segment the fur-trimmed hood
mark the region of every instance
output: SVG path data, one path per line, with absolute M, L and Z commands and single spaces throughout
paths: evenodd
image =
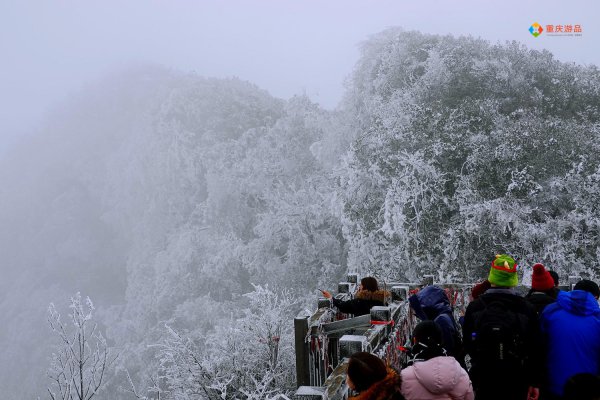
M 401 392 L 401 377 L 392 369 L 388 368 L 388 373 L 384 379 L 375 383 L 369 388 L 360 393 L 358 396 L 351 397 L 347 400 L 399 400 L 403 399 Z
M 379 301 L 385 303 L 387 299 L 391 296 L 390 292 L 385 290 L 380 289 L 376 291 L 360 290 L 356 293 L 355 298 L 364 300 Z

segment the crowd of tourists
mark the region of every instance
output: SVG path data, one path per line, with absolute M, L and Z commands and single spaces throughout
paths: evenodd
M 407 365 L 399 371 L 392 369 L 376 356 L 365 352 L 354 353 L 349 359 L 347 366 L 347 384 L 357 400 L 435 400 L 439 399 L 466 400 L 600 400 L 600 287 L 591 280 L 581 280 L 569 291 L 558 290 L 558 275 L 538 263 L 533 266 L 531 289 L 524 297 L 515 290 L 518 283 L 517 264 L 509 255 L 497 255 L 492 263 L 487 280 L 474 286 L 471 292 L 471 298 L 464 314 L 457 322 L 454 317 L 453 309 L 445 290 L 437 286 L 427 286 L 409 297 L 410 307 L 420 321 L 413 330 L 407 356 Z M 361 280 L 361 287 L 354 299 L 347 301 L 332 299 L 334 304 L 340 311 L 356 315 L 367 314 L 373 305 L 383 305 L 384 293 L 378 288 L 376 278 L 368 277 Z

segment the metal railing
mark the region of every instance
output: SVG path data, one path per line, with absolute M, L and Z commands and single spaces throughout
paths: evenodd
M 420 283 L 386 283 L 381 286 L 389 288 L 391 296 L 387 306 L 373 307 L 370 314 L 352 318 L 333 309 L 329 299 L 319 298 L 317 311 L 311 315 L 301 314 L 294 318 L 297 384 L 298 388 L 295 394 L 295 400 L 345 400 L 348 396 L 348 389 L 345 382 L 347 362 L 347 357 L 358 351 L 368 351 L 380 357 L 390 366 L 399 371 L 406 363 L 406 354 L 401 348 L 410 341 L 410 336 L 416 323 L 416 319 L 408 303 L 408 297 L 422 287 L 434 284 L 433 276 L 429 275 Z M 456 321 L 463 314 L 468 304 L 470 291 L 474 284 L 435 284 L 445 289 L 454 311 Z M 349 274 L 346 282 L 340 283 L 335 297 L 344 300 L 351 299 L 357 288 L 358 276 L 354 274 Z M 560 286 L 560 290 L 570 290 L 581 277 L 569 276 L 567 285 Z M 526 293 L 529 287 L 519 286 L 517 290 Z
M 348 390 L 345 383 L 347 357 L 356 352 L 363 351 L 371 352 L 384 360 L 386 364 L 398 370 L 406 363 L 406 354 L 401 348 L 409 342 L 410 336 L 416 323 L 416 319 L 408 303 L 408 296 L 421 287 L 433 284 L 433 276 L 426 276 L 422 283 L 399 283 L 389 282 L 381 286 L 388 287 L 391 295 L 386 306 L 373 307 L 370 314 L 352 318 L 333 309 L 329 299 L 319 298 L 317 311 L 311 315 L 300 314 L 294 319 L 295 332 L 296 368 L 298 389 L 295 395 L 296 400 L 309 400 L 319 399 L 340 400 L 348 398 Z M 468 301 L 465 293 L 471 289 L 472 284 L 443 284 L 439 286 L 446 289 L 449 298 L 457 313 L 465 309 Z M 350 299 L 356 291 L 358 276 L 350 274 L 347 282 L 340 283 L 335 297 L 344 300 Z

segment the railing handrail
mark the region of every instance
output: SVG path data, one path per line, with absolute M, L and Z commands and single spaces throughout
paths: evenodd
M 373 308 L 372 314 L 346 319 L 344 314 L 335 312 L 329 299 L 322 298 L 318 299 L 318 309 L 312 315 L 300 314 L 295 318 L 296 340 L 296 365 L 298 389 L 296 399 L 343 399 L 347 392 L 345 385 L 345 358 L 357 351 L 370 351 L 392 364 L 403 362 L 397 356 L 397 347 L 404 345 L 414 325 L 414 318 L 407 301 L 412 291 L 421 287 L 433 284 L 433 277 L 428 275 L 422 283 L 387 282 L 380 285 L 391 292 L 392 298 L 386 307 Z M 335 297 L 343 300 L 351 298 L 357 287 L 358 276 L 349 276 L 348 281 L 338 284 L 338 293 Z M 438 284 L 443 288 L 457 289 L 463 292 L 473 284 L 457 283 L 459 284 Z M 372 320 L 379 320 L 375 325 Z
M 398 369 L 407 360 L 397 348 L 408 342 L 416 321 L 415 317 L 408 304 L 408 297 L 417 289 L 434 284 L 433 276 L 426 276 L 424 282 L 418 283 L 388 282 L 380 285 L 391 291 L 392 301 L 388 307 L 380 307 L 380 311 L 388 317 L 372 314 L 351 318 L 343 318 L 343 314 L 337 313 L 332 309 L 331 300 L 323 298 L 318 299 L 318 310 L 311 315 L 300 315 L 295 319 L 296 337 L 296 362 L 298 389 L 295 396 L 295 400 L 310 400 L 317 399 L 340 400 L 346 399 L 348 390 L 345 383 L 347 357 L 356 351 L 370 351 Z M 474 283 L 435 283 L 435 285 L 447 290 L 454 310 L 462 314 L 465 310 L 468 303 L 470 290 Z M 357 286 L 358 276 L 354 273 L 347 281 L 339 284 L 337 298 L 346 299 L 351 297 Z M 558 287 L 565 290 L 570 290 L 579 277 L 570 276 L 568 285 Z M 312 346 L 316 346 L 320 359 L 315 358 Z M 525 294 L 528 287 L 521 285 L 517 289 Z M 346 332 L 360 334 L 354 335 L 341 335 Z M 373 320 L 381 322 L 383 324 L 373 324 Z

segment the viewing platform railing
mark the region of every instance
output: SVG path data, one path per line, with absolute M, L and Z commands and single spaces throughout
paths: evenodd
M 404 283 L 390 282 L 379 285 L 391 293 L 386 306 L 372 307 L 370 315 L 351 317 L 336 310 L 329 299 L 319 297 L 317 310 L 311 315 L 301 314 L 294 318 L 297 388 L 294 399 L 299 400 L 343 400 L 348 398 L 348 390 L 345 380 L 348 357 L 357 352 L 362 351 L 370 352 L 380 357 L 390 366 L 399 371 L 407 360 L 403 347 L 410 342 L 410 336 L 417 321 L 415 316 L 409 306 L 408 297 L 422 287 L 434 284 L 433 276 L 429 275 L 420 283 Z M 435 284 L 445 289 L 454 311 L 456 320 L 466 309 L 473 284 Z M 343 300 L 352 299 L 357 289 L 358 279 L 357 274 L 349 274 L 346 282 L 339 283 L 336 298 Z M 570 290 L 579 277 L 569 277 L 569 285 L 559 287 L 564 290 Z M 525 294 L 529 288 L 523 286 L 516 288 Z

